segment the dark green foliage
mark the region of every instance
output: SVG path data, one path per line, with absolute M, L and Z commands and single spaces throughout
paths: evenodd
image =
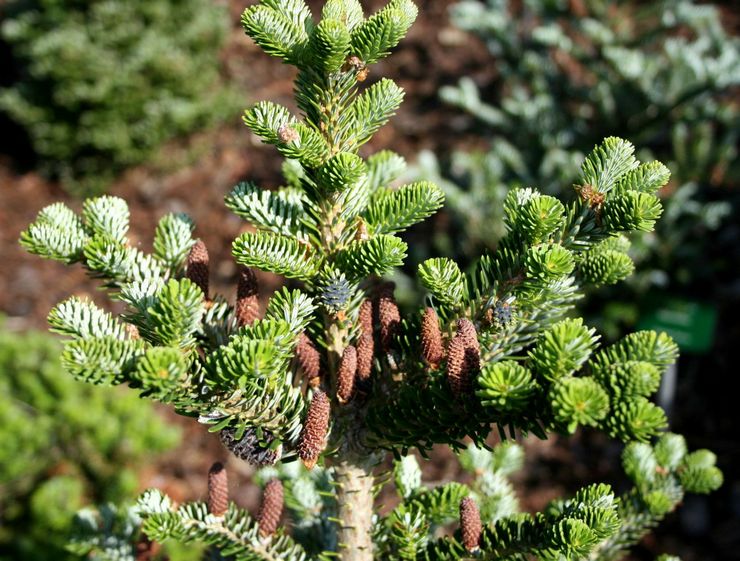
M 173 446 L 178 439 L 178 430 L 166 425 L 132 392 L 94 387 L 77 382 L 65 374 L 59 361 L 60 346 L 55 339 L 40 333 L 15 334 L 3 328 L 0 334 L 0 501 L 0 557 L 10 559 L 58 560 L 71 558 L 64 550 L 69 534 L 74 513 L 87 502 L 120 501 L 128 499 L 138 486 L 136 475 L 143 463 L 154 459 L 155 454 Z
M 72 193 L 89 194 L 106 189 L 110 181 L 125 167 L 149 160 L 164 141 L 207 125 L 230 114 L 234 110 L 233 99 L 222 86 L 218 74 L 217 54 L 228 28 L 228 17 L 224 9 L 205 0 L 156 0 L 71 2 L 67 0 L 14 0 L 5 4 L 2 36 L 11 46 L 20 71 L 20 80 L 0 93 L 0 109 L 25 127 L 43 170 L 63 183 Z

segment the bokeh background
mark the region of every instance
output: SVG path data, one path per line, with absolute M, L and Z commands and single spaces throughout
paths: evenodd
M 684 561 L 740 559 L 740 417 L 736 387 L 740 325 L 740 251 L 738 138 L 740 134 L 740 9 L 735 2 L 564 0 L 422 0 L 419 18 L 395 54 L 372 69 L 369 80 L 390 76 L 407 91 L 400 113 L 363 149 L 367 154 L 386 148 L 402 154 L 410 164 L 409 177 L 434 178 L 448 194 L 447 209 L 407 234 L 411 247 L 409 265 L 395 276 L 403 306 L 412 309 L 423 296 L 412 280 L 415 264 L 429 256 L 450 255 L 464 265 L 484 249 L 494 249 L 502 233 L 501 202 L 510 187 L 525 184 L 568 198 L 583 154 L 604 136 L 619 135 L 636 144 L 640 158 L 658 158 L 669 165 L 674 177 L 662 194 L 666 210 L 657 232 L 632 243 L 639 272 L 628 282 L 589 294 L 581 310 L 607 341 L 639 326 L 669 327 L 683 348 L 673 387 L 660 393 L 674 430 L 686 436 L 690 446 L 715 450 L 726 477 L 724 488 L 708 497 L 692 497 L 634 552 L 633 560 L 652 559 L 660 552 L 680 554 Z M 73 513 L 84 505 L 132 500 L 141 489 L 157 485 L 179 500 L 203 498 L 208 465 L 227 456 L 217 439 L 196 423 L 151 406 L 126 389 L 94 389 L 67 378 L 58 363 L 59 343 L 46 333 L 46 315 L 54 304 L 74 293 L 106 304 L 84 272 L 24 254 L 16 240 L 41 208 L 59 200 L 79 209 L 83 196 L 106 193 L 125 198 L 132 211 L 131 241 L 148 249 L 158 217 L 172 211 L 189 213 L 211 254 L 213 288 L 232 297 L 237 269 L 230 255 L 231 242 L 246 226 L 223 206 L 223 197 L 237 181 L 249 178 L 270 189 L 281 185 L 280 158 L 240 124 L 240 112 L 253 102 L 267 98 L 291 107 L 293 70 L 264 55 L 241 31 L 238 17 L 250 1 L 188 0 L 0 0 L 0 559 L 74 559 L 63 550 Z M 524 509 L 541 509 L 550 499 L 600 479 L 619 485 L 619 449 L 586 431 L 568 439 L 526 440 L 527 464 L 515 480 Z M 453 454 L 440 449 L 422 466 L 428 483 L 449 481 L 461 473 Z M 236 501 L 253 508 L 258 496 L 250 467 L 233 460 L 229 467 L 238 475 Z M 259 277 L 266 295 L 283 281 L 276 276 Z M 172 551 L 172 560 L 194 558 L 193 552 Z M 379 0 L 362 2 L 368 12 L 384 4 Z M 324 2 L 308 0 L 315 14 Z

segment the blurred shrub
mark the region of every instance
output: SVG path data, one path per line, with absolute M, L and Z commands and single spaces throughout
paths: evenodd
M 491 53 L 497 74 L 491 83 L 478 85 L 470 78 L 463 78 L 457 86 L 442 88 L 441 98 L 474 116 L 470 126 L 491 141 L 488 153 L 455 153 L 450 161 L 439 163 L 429 152 L 421 155 L 416 172 L 437 181 L 446 191 L 453 215 L 450 228 L 436 238 L 436 250 L 464 258 L 494 247 L 504 233 L 503 200 L 510 187 L 533 186 L 560 197 L 573 192 L 568 178 L 575 177 L 585 153 L 602 137 L 613 135 L 628 139 L 641 150 L 640 159 L 665 161 L 672 172 L 672 181 L 663 193 L 665 210 L 655 233 L 642 235 L 632 247 L 633 258 L 641 262 L 640 273 L 630 281 L 633 291 L 644 292 L 654 287 L 685 286 L 713 277 L 706 250 L 707 234 L 717 230 L 730 211 L 723 186 L 736 185 L 740 176 L 737 161 L 739 107 L 732 97 L 740 83 L 740 41 L 724 32 L 717 8 L 688 1 L 638 2 L 611 2 L 600 0 L 550 0 L 546 1 L 464 0 L 452 7 L 452 22 L 482 39 Z M 616 318 L 630 322 L 637 315 L 634 306 L 612 305 Z
M 68 189 L 78 194 L 88 194 L 104 190 L 117 172 L 128 166 L 146 161 L 164 141 L 222 118 L 233 109 L 228 92 L 219 81 L 217 56 L 229 26 L 227 10 L 210 0 L 13 0 L 4 8 L 6 19 L 1 28 L 2 38 L 12 46 L 14 58 L 19 66 L 20 78 L 12 87 L 0 92 L 0 108 L 25 127 L 45 173 L 60 178 Z
M 158 418 L 149 405 L 141 401 L 135 393 L 117 389 L 95 387 L 75 381 L 63 370 L 59 362 L 60 346 L 54 338 L 41 333 L 18 334 L 0 330 L 0 559 L 61 560 L 71 558 L 64 549 L 75 512 L 87 502 L 121 501 L 132 496 L 138 486 L 136 471 L 156 454 L 174 446 L 180 437 L 178 431 Z

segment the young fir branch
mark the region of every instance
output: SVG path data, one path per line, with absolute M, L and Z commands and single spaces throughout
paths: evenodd
M 399 106 L 402 91 L 387 78 L 373 83 L 372 65 L 399 43 L 417 14 L 411 0 L 393 0 L 367 19 L 357 0 L 328 0 L 317 22 L 302 0 L 264 0 L 246 9 L 241 20 L 248 35 L 268 53 L 298 68 L 295 90 L 299 116 L 272 102 L 260 102 L 244 112 L 245 125 L 289 160 L 285 168 L 288 187 L 275 192 L 260 191 L 252 184 L 241 184 L 226 198 L 227 205 L 257 228 L 233 241 L 232 255 L 243 267 L 235 300 L 209 294 L 209 266 L 206 247 L 192 239 L 192 222 L 180 215 L 167 215 L 157 227 L 152 255 L 132 247 L 127 238 L 128 210 L 123 200 L 105 196 L 85 202 L 81 217 L 60 203 L 46 208 L 20 237 L 29 252 L 67 263 L 80 263 L 127 306 L 118 319 L 77 298 L 62 303 L 49 315 L 53 329 L 70 337 L 63 355 L 64 366 L 78 379 L 101 384 L 127 384 L 208 425 L 237 456 L 260 466 L 299 458 L 308 469 L 332 463 L 336 502 L 335 516 L 320 523 L 334 538 L 320 540 L 345 561 L 369 561 L 390 537 L 373 543 L 373 469 L 387 449 L 398 454 L 414 447 L 424 452 L 440 442 L 462 450 L 466 437 L 483 445 L 493 426 L 501 432 L 572 433 L 580 426 L 592 426 L 626 442 L 647 442 L 667 425 L 664 412 L 649 400 L 678 349 L 668 336 L 638 332 L 607 348 L 598 348 L 598 337 L 579 320 L 567 318 L 585 283 L 611 283 L 631 272 L 621 235 L 652 228 L 662 209 L 654 193 L 668 178 L 636 161 L 630 142 L 609 137 L 587 157 L 577 184 L 575 201 L 566 205 L 533 189 L 514 189 L 504 202 L 509 232 L 495 253 L 482 256 L 472 272 L 464 273 L 450 258 L 425 261 L 418 273 L 430 296 L 431 310 L 404 318 L 393 297 L 393 287 L 379 278 L 404 262 L 407 246 L 396 234 L 431 215 L 443 202 L 441 190 L 427 182 L 392 188 L 404 162 L 387 151 L 364 160 L 357 151 Z M 480 549 L 515 557 L 533 549 L 543 554 L 578 556 L 614 534 L 619 509 L 606 490 L 594 488 L 560 512 L 507 518 L 481 528 Z M 233 505 L 217 522 L 204 504 L 174 508 L 166 498 L 153 491 L 141 499 L 145 533 L 152 538 L 200 539 L 242 559 L 304 558 L 306 552 L 281 532 L 263 530 Z M 427 550 L 442 558 L 459 558 L 468 550 L 451 541 L 425 548 L 424 531 L 458 514 L 465 487 L 452 484 L 418 498 L 394 515 L 393 536 L 406 559 Z M 254 268 L 299 280 L 302 288 L 275 292 L 260 319 Z M 701 458 L 682 472 L 687 479 L 706 467 Z M 716 474 L 702 488 L 716 488 Z

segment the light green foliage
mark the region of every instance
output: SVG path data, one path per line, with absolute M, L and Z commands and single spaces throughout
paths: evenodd
M 231 252 L 238 263 L 294 279 L 299 286 L 273 293 L 263 318 L 254 320 L 254 276 L 243 270 L 236 306 L 219 295 L 203 295 L 203 268 L 183 271 L 182 255 L 192 244 L 190 220 L 178 216 L 157 230 L 154 256 L 133 248 L 125 237 L 126 207 L 115 199 L 92 200 L 84 207 L 104 215 L 78 217 L 64 207 L 51 207 L 20 238 L 24 247 L 44 257 L 81 264 L 128 307 L 117 319 L 74 299 L 52 313 L 52 326 L 70 337 L 63 355 L 71 374 L 100 384 L 126 383 L 219 431 L 237 457 L 277 465 L 261 476 L 282 479 L 295 530 L 264 537 L 248 513 L 232 505 L 222 518 L 200 503 L 178 505 L 157 491 L 146 492 L 137 506 L 144 533 L 153 539 L 202 542 L 238 560 L 313 559 L 461 559 L 466 557 L 457 537 L 439 539 L 438 532 L 458 518 L 462 498 L 476 498 L 486 525 L 479 544 L 485 558 L 581 559 L 597 552 L 613 538 L 634 544 L 632 534 L 622 535 L 621 503 L 607 485 L 593 485 L 537 514 L 518 514 L 508 475 L 521 463 L 521 454 L 508 444 L 486 457 L 485 444 L 494 426 L 504 440 L 520 433 L 569 433 L 589 425 L 625 442 L 648 443 L 665 428 L 665 413 L 650 401 L 665 368 L 676 359 L 676 346 L 668 336 L 647 331 L 629 335 L 610 347 L 599 348 L 595 331 L 571 315 L 586 276 L 578 269 L 593 252 L 602 252 L 609 278 L 619 277 L 621 259 L 608 252 L 625 253 L 625 236 L 652 227 L 663 207 L 652 191 L 665 177 L 660 164 L 640 164 L 629 141 L 608 137 L 586 159 L 570 200 L 565 202 L 531 188 L 513 189 L 502 203 L 508 230 L 496 249 L 464 269 L 446 256 L 425 261 L 418 271 L 435 314 L 403 314 L 393 303 L 393 288 L 379 278 L 403 263 L 408 246 L 397 234 L 432 214 L 442 203 L 442 191 L 426 181 L 394 188 L 389 184 L 402 172 L 403 159 L 386 151 L 365 160 L 357 150 L 396 107 L 398 89 L 387 80 L 365 85 L 369 66 L 396 45 L 417 11 L 408 0 L 394 0 L 365 20 L 356 0 L 338 0 L 326 4 L 323 23 L 317 23 L 302 0 L 264 0 L 243 12 L 244 29 L 265 51 L 298 68 L 295 90 L 299 116 L 269 101 L 246 109 L 244 123 L 287 158 L 284 169 L 287 186 L 266 194 L 250 183 L 241 184 L 226 198 L 227 205 L 257 228 L 236 238 Z M 402 460 L 394 472 L 402 502 L 386 516 L 372 513 L 372 470 L 389 450 L 398 458 L 414 447 L 423 454 L 439 443 L 461 452 L 476 481 L 469 486 L 455 481 L 426 489 L 411 459 Z M 657 454 L 671 466 L 672 489 L 712 490 L 722 478 L 705 452 L 680 458 L 675 443 L 666 443 Z M 642 516 L 660 517 L 673 508 L 676 493 L 648 486 L 640 490 L 634 526 L 643 532 Z
M 609 321 L 602 313 L 594 319 L 616 339 L 623 323 L 634 323 L 639 297 L 648 299 L 647 291 L 681 287 L 687 292 L 711 282 L 712 270 L 722 264 L 710 261 L 704 248 L 732 210 L 723 187 L 737 184 L 740 171 L 737 163 L 738 111 L 730 92 L 740 84 L 740 40 L 723 29 L 720 9 L 691 0 L 607 3 L 596 0 L 577 2 L 515 2 L 511 0 L 461 0 L 451 7 L 452 23 L 484 40 L 497 71 L 493 83 L 483 83 L 468 77 L 439 91 L 444 101 L 470 114 L 470 131 L 480 130 L 491 146 L 487 152 L 457 153 L 441 163 L 429 151 L 420 155 L 412 177 L 436 181 L 446 194 L 452 219 L 447 231 L 436 233 L 428 247 L 417 249 L 417 253 L 441 251 L 464 264 L 483 250 L 495 248 L 505 234 L 501 205 L 511 188 L 535 186 L 545 193 L 567 198 L 584 156 L 603 137 L 614 134 L 635 144 L 642 159 L 662 159 L 637 166 L 631 149 L 611 161 L 609 169 L 600 168 L 612 149 L 621 151 L 619 139 L 590 157 L 577 180 L 602 192 L 633 191 L 624 199 L 615 197 L 603 207 L 604 218 L 614 227 L 649 228 L 659 213 L 655 195 L 663 199 L 665 217 L 658 222 L 657 235 L 638 235 L 630 255 L 642 265 L 627 287 L 609 291 L 598 304 L 608 300 L 614 319 Z M 619 256 L 619 264 L 596 253 L 583 260 L 583 281 L 605 286 L 626 278 L 633 268 L 627 256 Z M 618 207 L 619 220 L 611 213 Z
M 135 395 L 117 390 L 92 387 L 75 381 L 64 372 L 59 361 L 60 346 L 54 338 L 38 333 L 15 334 L 2 328 L 0 335 L 0 476 L 0 548 L 8 558 L 50 560 L 72 559 L 63 549 L 70 533 L 73 514 L 88 501 L 120 501 L 130 497 L 137 487 L 136 472 L 146 462 L 176 443 L 179 434 L 174 427 L 168 427 Z M 80 324 L 91 325 L 90 316 L 82 315 Z
M 1 35 L 10 44 L 21 72 L 18 82 L 0 92 L 0 108 L 25 128 L 44 171 L 62 182 L 74 194 L 89 194 L 102 191 L 124 167 L 147 161 L 166 140 L 210 124 L 234 112 L 234 98 L 223 86 L 218 75 L 217 54 L 229 28 L 227 11 L 205 0 L 158 0 L 70 2 L 66 0 L 14 1 L 6 3 Z

